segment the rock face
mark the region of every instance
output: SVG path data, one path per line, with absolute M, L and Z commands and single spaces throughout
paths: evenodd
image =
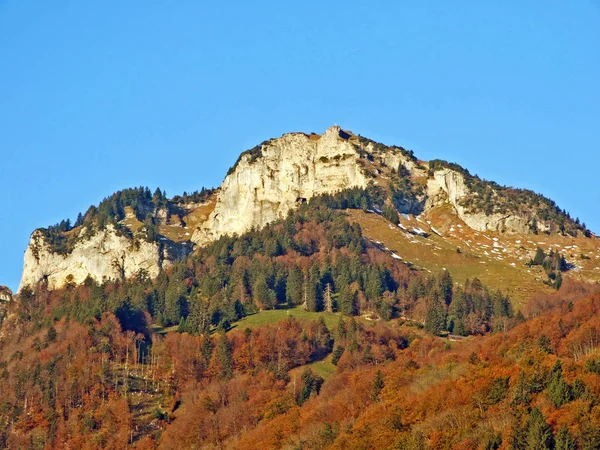
M 90 238 L 78 240 L 71 252 L 65 255 L 56 253 L 51 250 L 41 231 L 36 230 L 32 235 L 24 257 L 24 268 L 19 290 L 26 286 L 32 286 L 42 280 L 46 281 L 49 289 L 61 288 L 66 282 L 81 283 L 89 276 L 101 283 L 102 279 L 112 280 L 131 277 L 143 270 L 149 277 L 156 277 L 162 268 L 181 258 L 191 250 L 190 245 L 177 245 L 171 242 L 148 242 L 144 240 L 134 240 L 118 234 L 112 225 L 108 225 L 105 230 L 96 232 Z M 79 235 L 84 235 L 86 229 L 81 229 Z
M 470 227 L 478 231 L 493 231 L 506 233 L 529 234 L 529 229 L 530 218 L 524 215 L 512 214 L 499 214 L 495 213 L 489 214 L 482 212 L 473 213 L 463 206 L 463 201 L 472 194 L 465 182 L 463 174 L 450 169 L 444 169 L 435 171 L 432 178 L 429 178 L 427 184 L 428 197 L 427 206 L 431 208 L 441 201 L 447 200 L 456 210 L 458 216 Z M 544 223 L 540 222 L 538 226 L 541 232 L 549 228 Z
M 248 154 L 243 155 L 234 169 L 225 179 L 220 189 L 215 209 L 204 224 L 193 234 L 192 241 L 199 245 L 203 245 L 224 235 L 240 234 L 254 228 L 260 228 L 271 222 L 285 217 L 292 208 L 316 195 L 335 192 L 352 187 L 366 187 L 371 179 L 360 162 L 361 156 L 347 134 L 335 125 L 330 128 L 321 136 L 299 133 L 287 134 L 262 146 L 259 156 Z M 383 163 L 397 166 L 401 161 L 406 160 L 408 164 L 414 164 L 399 152 L 390 151 L 385 157 Z M 363 149 L 367 152 L 374 151 L 367 146 Z
M 8 287 L 4 286 L 0 286 L 0 301 L 3 302 L 9 302 L 13 300 L 13 296 L 12 292 Z

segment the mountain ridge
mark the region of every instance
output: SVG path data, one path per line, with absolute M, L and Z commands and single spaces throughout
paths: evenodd
M 451 205 L 460 220 L 475 231 L 525 235 L 541 233 L 591 237 L 591 233 L 548 199 L 531 191 L 504 187 L 472 175 L 459 165 L 439 160 L 419 161 L 411 150 L 396 146 L 387 146 L 333 125 L 321 135 L 298 132 L 267 140 L 252 149 L 242 152 L 217 190 L 203 190 L 193 198 L 183 195 L 170 200 L 158 189 L 151 197 L 149 189 L 126 190 L 111 203 L 102 202 L 98 208 L 92 207 L 71 226 L 35 230 L 26 251 L 22 279 L 19 289 L 46 279 L 50 287 L 61 287 L 67 282 L 81 283 L 89 275 L 98 281 L 133 276 L 141 270 L 155 277 L 165 264 L 180 259 L 192 250 L 227 235 L 238 235 L 286 217 L 291 210 L 315 196 L 356 188 L 376 191 L 373 210 L 390 212 L 392 222 L 400 214 L 422 214 L 446 204 Z M 98 233 L 103 233 L 102 237 L 87 247 L 82 244 Z M 106 251 L 105 241 L 120 241 L 112 251 Z M 69 258 L 78 262 L 70 265 Z

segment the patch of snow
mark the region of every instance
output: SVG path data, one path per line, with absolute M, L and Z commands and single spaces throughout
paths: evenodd
M 395 259 L 402 260 L 402 258 L 398 255 L 394 253 L 392 253 L 392 257 Z
M 188 236 L 191 234 L 188 232 L 186 232 L 185 235 Z
M 425 231 L 418 227 L 413 227 L 412 229 L 414 233 L 415 233 L 422 236 L 426 236 L 428 234 Z
M 517 240 L 516 243 L 517 244 L 521 244 L 521 240 Z
M 407 231 L 406 227 L 405 227 L 400 223 L 399 222 L 398 227 L 400 227 L 402 230 Z
M 406 220 L 410 220 L 408 214 L 402 213 L 401 212 L 401 216 L 405 218 Z
M 455 225 L 459 228 L 462 228 L 462 225 L 459 224 Z
M 440 236 L 442 236 L 440 232 L 433 227 L 432 226 L 430 227 L 432 231 L 436 234 Z

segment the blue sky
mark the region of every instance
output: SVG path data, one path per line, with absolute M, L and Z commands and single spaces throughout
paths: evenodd
M 416 2 L 386 1 L 219 2 L 97 1 L 52 1 L 0 0 L 0 283 L 16 288 L 21 275 L 23 254 L 32 230 L 76 215 L 118 189 L 138 185 L 160 186 L 170 195 L 218 184 L 241 151 L 288 131 L 321 132 L 334 123 L 380 141 L 412 148 L 421 159 L 440 158 L 458 162 L 486 179 L 542 192 L 600 233 L 598 173 L 600 134 L 600 5 L 599 1 Z

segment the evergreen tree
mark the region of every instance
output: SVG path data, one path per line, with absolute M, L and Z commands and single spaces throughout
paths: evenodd
M 290 270 L 287 280 L 286 287 L 286 298 L 290 306 L 298 305 L 302 303 L 303 291 L 304 277 L 301 270 L 298 266 L 293 266 Z
M 382 279 L 381 274 L 377 267 L 372 266 L 366 271 L 365 289 L 365 293 L 368 299 L 373 301 L 377 301 L 383 292 L 382 287 Z
M 554 441 L 550 425 L 546 421 L 541 411 L 537 408 L 533 408 L 530 414 L 527 437 L 527 450 L 545 450 L 554 448 Z
M 340 359 L 344 352 L 344 348 L 342 346 L 338 345 L 337 345 L 334 350 L 332 354 L 332 358 L 331 361 L 334 366 L 338 363 Z
M 340 294 L 339 301 L 339 309 L 344 315 L 353 316 L 358 314 L 358 299 L 357 292 L 348 286 L 345 286 L 342 290 Z
M 186 297 L 187 288 L 184 281 L 175 276 L 174 276 L 169 281 L 169 283 L 165 293 L 165 312 L 164 317 L 167 324 L 173 325 L 179 323 L 181 317 L 185 317 Z
M 527 428 L 522 425 L 521 417 L 515 417 L 515 421 L 512 428 L 510 436 L 510 442 L 509 446 L 510 450 L 523 450 L 527 448 Z
M 539 247 L 538 247 L 535 255 L 531 262 L 531 265 L 542 265 L 546 257 L 546 255 L 544 251 Z
M 222 333 L 218 341 L 216 349 L 216 356 L 218 364 L 220 369 L 219 374 L 220 378 L 225 379 L 230 379 L 233 375 L 233 367 L 232 350 L 231 345 L 226 335 Z
M 552 370 L 550 381 L 547 388 L 547 393 L 549 398 L 554 405 L 557 408 L 569 402 L 573 399 L 572 388 L 565 382 L 562 372 L 562 367 L 560 361 L 557 360 Z
M 566 426 L 561 427 L 556 436 L 555 449 L 558 450 L 576 450 L 577 447 L 576 442 Z
M 336 329 L 335 339 L 340 343 L 344 342 L 346 338 L 347 333 L 346 324 L 342 316 L 340 316 L 338 322 Z
M 371 397 L 372 401 L 373 400 L 378 402 L 379 396 L 384 386 L 384 379 L 381 370 L 377 370 L 375 377 L 373 381 Z
M 453 297 L 453 282 L 452 278 L 450 274 L 447 270 L 443 270 L 438 283 L 438 289 L 441 296 L 447 307 L 451 304 Z
M 425 329 L 429 332 L 437 335 L 446 328 L 446 311 L 444 307 L 443 301 L 438 291 L 433 291 L 430 296 L 427 306 L 426 314 Z
M 588 423 L 582 429 L 579 435 L 578 440 L 580 450 L 595 450 L 600 449 L 600 429 Z
M 253 286 L 253 297 L 255 303 L 259 309 L 264 310 L 273 309 L 275 305 L 275 295 L 273 291 L 268 287 L 267 282 L 263 274 L 259 274 Z

